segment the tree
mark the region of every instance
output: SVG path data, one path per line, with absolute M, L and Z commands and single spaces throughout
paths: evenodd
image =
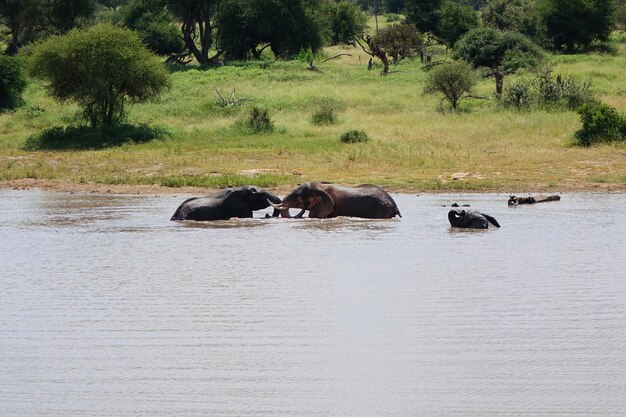
M 293 56 L 303 49 L 310 48 L 314 51 L 320 48 L 324 43 L 322 18 L 319 12 L 319 2 L 314 0 L 231 0 L 223 6 L 220 15 L 220 24 L 221 34 L 218 48 L 231 58 L 240 59 L 244 58 L 249 54 L 258 58 L 262 50 L 269 46 L 276 57 L 289 57 Z
M 10 39 L 6 50 L 6 54 L 13 55 L 17 54 L 20 46 L 33 38 L 32 34 L 40 27 L 43 26 L 43 19 L 40 0 L 0 0 L 0 24 L 7 26 Z
M 425 94 L 441 93 L 444 99 L 448 101 L 451 105 L 453 110 L 457 109 L 458 103 L 465 95 L 469 95 L 476 81 L 472 68 L 468 63 L 461 61 L 457 61 L 438 66 L 428 73 L 427 78 L 424 89 Z
M 613 27 L 613 16 L 615 9 L 615 0 L 541 0 L 539 11 L 546 28 L 548 38 L 551 40 L 555 49 L 570 52 L 575 50 L 588 48 L 594 39 L 607 40 Z
M 453 46 L 459 38 L 470 30 L 479 26 L 478 14 L 471 7 L 457 3 L 451 0 L 447 0 L 437 12 L 438 18 L 438 24 L 437 33 L 449 46 Z
M 387 54 L 393 58 L 395 64 L 402 58 L 415 56 L 424 47 L 424 38 L 413 24 L 403 23 L 389 26 L 378 31 L 374 38 L 374 42 Z
M 415 24 L 419 31 L 437 33 L 438 27 L 438 15 L 437 10 L 441 7 L 442 0 L 405 0 L 405 5 L 406 21 Z
M 481 16 L 485 25 L 489 26 L 502 31 L 517 31 L 534 40 L 543 43 L 545 34 L 545 30 L 539 22 L 539 15 L 536 2 L 535 0 L 488 0 L 481 12 Z
M 496 84 L 496 95 L 498 99 L 502 96 L 504 77 L 517 71 L 522 68 L 536 67 L 543 57 L 541 49 L 525 36 L 515 32 L 504 32 L 491 28 L 484 27 L 474 29 L 469 32 L 455 44 L 455 55 L 467 61 L 475 68 L 485 68 L 485 77 L 494 77 Z
M 63 33 L 92 18 L 95 12 L 95 0 L 0 0 L 0 23 L 8 27 L 8 33 L 11 38 L 6 52 L 12 55 L 17 53 L 20 47 L 28 42 L 47 35 Z
M 221 7 L 222 0 L 166 0 L 170 11 L 181 21 L 181 29 L 185 46 L 200 64 L 205 65 L 219 58 L 222 52 L 218 51 L 210 58 L 211 48 L 217 44 L 220 34 L 220 27 L 218 23 Z
M 354 4 L 344 0 L 336 2 L 331 0 L 327 0 L 323 5 L 322 13 L 324 21 L 329 28 L 330 34 L 330 43 L 334 45 L 342 43 L 347 43 L 353 40 L 355 36 L 364 30 L 366 23 L 366 17 Z
M 615 23 L 615 27 L 619 30 L 626 30 L 626 0 L 618 0 L 614 16 Z
M 24 76 L 19 62 L 16 58 L 7 56 L 0 56 L 0 113 L 4 110 L 17 108 L 22 102 L 22 94 L 26 86 L 26 80 Z
M 42 43 L 35 46 L 28 62 L 30 75 L 49 81 L 48 92 L 61 102 L 74 101 L 83 107 L 83 115 L 92 127 L 109 126 L 123 121 L 126 113 L 125 102 L 137 103 L 156 97 L 162 90 L 170 85 L 168 73 L 158 59 L 144 47 L 136 33 L 128 29 L 117 27 L 107 24 L 100 24 L 84 30 L 75 29 L 64 35 L 52 36 Z
M 122 21 L 125 26 L 137 31 L 140 37 L 150 50 L 158 54 L 175 54 L 181 52 L 184 45 L 180 36 L 180 32 L 174 25 L 173 19 L 168 11 L 165 7 L 165 0 L 132 0 L 122 7 Z

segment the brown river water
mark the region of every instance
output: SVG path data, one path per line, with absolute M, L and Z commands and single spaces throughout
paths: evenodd
M 25 416 L 247 416 L 626 416 L 626 194 L 563 193 L 561 201 L 509 208 L 505 194 L 421 195 L 393 194 L 404 217 L 389 220 L 333 219 L 242 219 L 209 223 L 171 223 L 168 218 L 187 196 L 119 196 L 0 190 L 0 417 Z M 460 231 L 449 228 L 446 205 L 463 202 L 494 216 L 503 228 L 489 231 Z

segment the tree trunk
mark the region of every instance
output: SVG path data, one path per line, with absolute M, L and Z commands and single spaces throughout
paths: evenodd
M 502 96 L 503 88 L 504 74 L 498 70 L 494 75 L 496 83 L 496 97 L 499 101 L 500 100 Z

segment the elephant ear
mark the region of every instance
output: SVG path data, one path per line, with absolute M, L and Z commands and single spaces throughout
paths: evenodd
M 335 204 L 333 200 L 329 194 L 322 190 L 316 189 L 311 189 L 312 196 L 308 206 L 309 212 L 309 217 L 316 218 L 324 218 L 331 214 L 334 209 Z

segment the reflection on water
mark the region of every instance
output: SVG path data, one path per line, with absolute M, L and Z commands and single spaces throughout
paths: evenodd
M 560 202 L 509 208 L 506 195 L 393 195 L 404 217 L 388 220 L 342 219 L 264 219 L 265 211 L 253 218 L 216 222 L 169 222 L 169 218 L 184 197 L 76 195 L 35 191 L 0 191 L 0 416 L 504 416 L 626 415 L 626 276 L 623 265 L 626 194 L 565 194 Z M 494 216 L 503 228 L 489 231 L 461 231 L 449 228 L 447 213 L 452 202 L 467 203 Z

